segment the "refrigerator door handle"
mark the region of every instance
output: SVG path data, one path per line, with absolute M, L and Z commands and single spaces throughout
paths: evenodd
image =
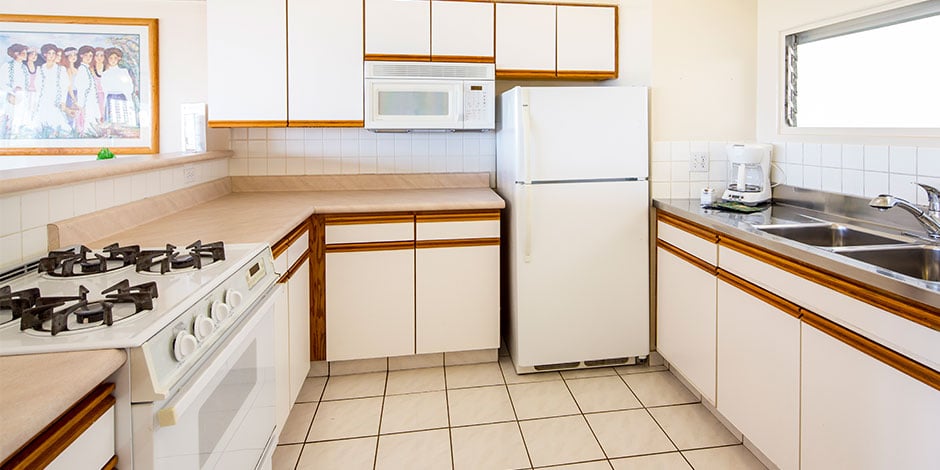
M 532 132 L 531 125 L 531 120 L 528 101 L 528 93 L 523 89 L 521 109 L 522 107 L 522 133 L 523 139 L 522 146 L 522 150 L 524 173 L 524 177 L 523 181 L 527 184 L 531 183 L 532 175 L 531 176 L 530 141 Z
M 520 186 L 524 192 L 523 198 L 524 200 L 524 208 L 522 212 L 525 214 L 523 241 L 523 258 L 525 263 L 530 263 L 531 259 L 532 241 L 532 205 L 531 188 L 524 184 Z

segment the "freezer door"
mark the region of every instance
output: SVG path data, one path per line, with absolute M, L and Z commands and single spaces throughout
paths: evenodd
M 647 89 L 643 87 L 543 87 L 545 88 L 522 88 L 521 124 L 528 162 L 522 164 L 528 177 L 523 181 L 545 181 L 620 178 L 646 178 L 648 174 L 649 149 L 648 142 Z
M 510 308 L 509 347 L 518 367 L 647 355 L 649 351 L 649 335 L 648 182 L 639 181 L 529 185 L 517 185 L 514 197 L 509 243 Z

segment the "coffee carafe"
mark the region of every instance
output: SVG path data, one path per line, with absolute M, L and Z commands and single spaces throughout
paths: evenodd
M 760 204 L 770 200 L 772 195 L 770 179 L 772 146 L 767 144 L 728 144 L 727 151 L 729 162 L 728 185 L 722 196 L 722 200 L 740 203 L 751 206 Z

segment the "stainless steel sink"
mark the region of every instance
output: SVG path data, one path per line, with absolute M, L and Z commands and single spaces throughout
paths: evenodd
M 895 247 L 885 247 L 838 250 L 839 254 L 848 257 L 892 271 L 926 281 L 940 282 L 940 246 L 897 246 Z
M 878 235 L 837 224 L 823 223 L 825 224 L 805 224 L 762 226 L 756 226 L 759 230 L 798 242 L 819 247 L 843 247 L 873 245 L 885 245 L 906 243 L 902 240 Z

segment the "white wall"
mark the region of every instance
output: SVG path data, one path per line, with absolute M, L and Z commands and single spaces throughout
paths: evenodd
M 205 28 L 206 16 L 205 1 L 169 0 L 0 0 L 0 12 L 15 14 L 155 18 L 159 19 L 159 49 L 160 153 L 172 153 L 182 151 L 180 105 L 184 103 L 207 102 L 207 53 Z M 27 163 L 31 164 L 40 159 L 49 164 L 75 160 L 86 160 L 93 157 L 0 157 L 0 169 L 20 167 Z M 219 134 L 210 137 L 210 142 L 216 141 Z M 223 142 L 227 133 L 222 133 Z

